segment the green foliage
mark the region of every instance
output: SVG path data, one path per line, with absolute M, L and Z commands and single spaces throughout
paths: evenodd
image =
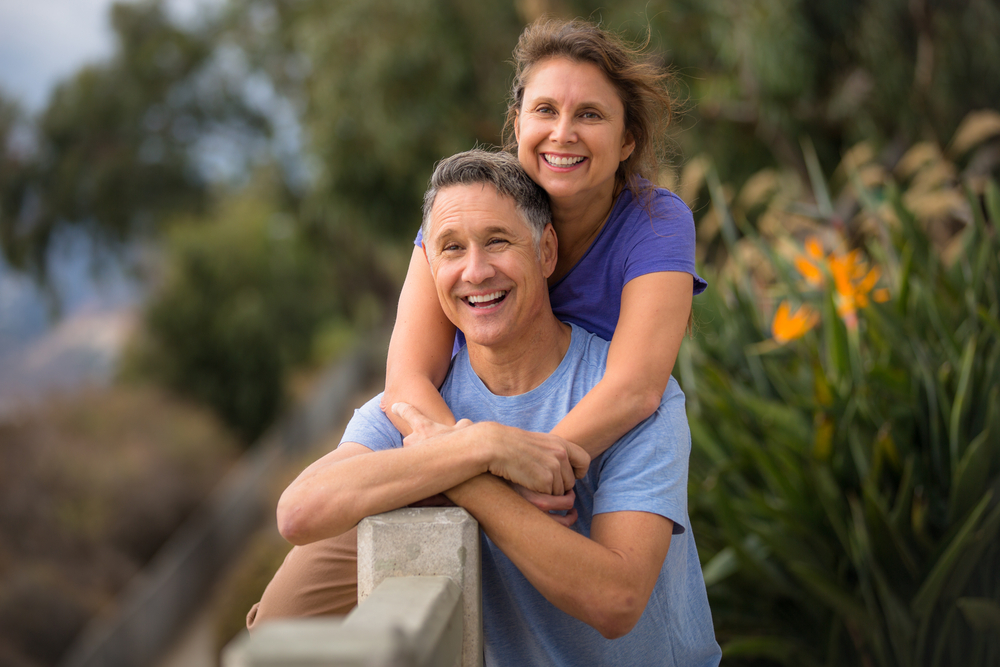
M 269 425 L 282 405 L 284 380 L 289 369 L 310 359 L 314 333 L 326 319 L 343 314 L 337 286 L 341 278 L 337 265 L 327 260 L 321 240 L 306 237 L 287 214 L 274 209 L 266 197 L 247 196 L 229 201 L 208 220 L 180 222 L 168 237 L 166 279 L 148 305 L 145 319 L 146 337 L 135 352 L 133 372 L 158 378 L 177 390 L 214 408 L 224 421 L 250 442 Z
M 994 181 L 976 180 L 964 189 L 950 175 L 955 170 L 940 153 L 921 144 L 903 158 L 893 179 L 871 162 L 844 159 L 838 203 L 853 202 L 848 226 L 822 209 L 831 196 L 810 151 L 815 205 L 793 207 L 774 192 L 760 218 L 777 218 L 759 236 L 739 207 L 729 208 L 719 185 L 714 197 L 717 213 L 745 235 L 726 234 L 730 258 L 696 306 L 702 332 L 680 361 L 692 430 L 692 510 L 719 639 L 733 664 L 926 666 L 939 665 L 993 665 L 1000 661 L 1000 391 L 1000 191 Z M 783 345 L 771 339 L 767 318 L 777 299 L 794 298 L 819 314 Z M 848 256 L 844 234 L 846 230 L 880 269 L 890 297 L 885 303 L 868 303 L 861 254 L 854 255 L 844 284 L 836 262 Z M 806 230 L 834 250 L 827 258 L 796 251 Z M 797 268 L 804 259 L 820 269 L 823 277 L 809 283 Z M 812 222 L 799 214 L 811 210 Z
M 478 144 L 498 144 L 510 69 L 506 62 L 522 27 L 510 2 L 466 2 L 459 0 L 352 0 L 334 3 L 319 1 L 276 4 L 283 13 L 281 39 L 310 65 L 309 74 L 295 90 L 305 99 L 303 120 L 310 136 L 310 151 L 320 166 L 312 204 L 323 208 L 342 221 L 368 231 L 412 238 L 419 223 L 420 201 L 435 161 Z
M 245 143 L 269 130 L 261 113 L 249 107 L 241 94 L 242 79 L 236 82 L 220 63 L 212 26 L 186 30 L 169 22 L 161 0 L 148 1 L 114 5 L 110 15 L 118 46 L 110 61 L 85 67 L 55 89 L 47 108 L 33 121 L 37 150 L 21 155 L 0 172 L 0 246 L 11 264 L 45 278 L 48 241 L 61 226 L 78 226 L 109 246 L 154 232 L 161 221 L 180 212 L 196 213 L 205 209 L 208 181 L 200 171 L 197 157 L 198 143 L 211 133 L 242 132 Z

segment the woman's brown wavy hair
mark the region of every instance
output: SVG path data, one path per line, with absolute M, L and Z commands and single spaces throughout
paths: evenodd
M 503 131 L 504 148 L 516 153 L 517 147 L 514 128 L 523 100 L 524 91 L 534 66 L 547 58 L 564 57 L 576 62 L 592 63 L 602 71 L 616 90 L 624 106 L 624 126 L 635 142 L 635 148 L 630 156 L 619 164 L 616 174 L 616 194 L 626 187 L 640 195 L 638 176 L 656 182 L 666 145 L 666 129 L 673 118 L 674 100 L 668 88 L 671 78 L 668 71 L 643 53 L 649 42 L 634 46 L 596 24 L 581 19 L 567 20 L 540 18 L 525 28 L 513 53 L 515 73 Z

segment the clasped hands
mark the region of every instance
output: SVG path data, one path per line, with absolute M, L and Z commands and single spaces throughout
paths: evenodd
M 561 524 L 568 526 L 576 521 L 577 513 L 573 506 L 575 498 L 573 490 L 575 480 L 585 475 L 590 463 L 590 456 L 582 448 L 560 437 L 551 434 L 526 431 L 492 422 L 474 423 L 467 419 L 461 419 L 453 427 L 433 421 L 413 406 L 405 403 L 396 403 L 391 408 L 396 415 L 407 422 L 412 429 L 412 433 L 404 438 L 403 447 L 419 446 L 444 437 L 466 437 L 485 452 L 489 473 L 507 480 L 520 495 Z M 438 497 L 421 501 L 423 505 L 440 504 Z M 552 512 L 566 512 L 565 516 Z

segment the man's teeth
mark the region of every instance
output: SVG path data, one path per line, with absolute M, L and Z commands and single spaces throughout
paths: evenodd
M 499 299 L 505 295 L 507 291 L 498 291 L 485 295 L 471 296 L 467 297 L 468 302 L 471 304 L 481 303 Z
M 543 156 L 548 163 L 554 166 L 559 166 L 563 167 L 567 166 L 571 166 L 580 162 L 586 158 L 581 156 L 565 157 L 559 157 L 546 154 Z

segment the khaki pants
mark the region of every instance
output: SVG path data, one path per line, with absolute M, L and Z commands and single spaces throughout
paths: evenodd
M 356 528 L 337 537 L 319 541 L 305 546 L 296 546 L 291 550 L 267 587 L 260 601 L 251 608 L 247 616 L 247 629 L 252 630 L 261 623 L 272 619 L 329 615 L 346 614 L 357 605 L 357 532 Z

